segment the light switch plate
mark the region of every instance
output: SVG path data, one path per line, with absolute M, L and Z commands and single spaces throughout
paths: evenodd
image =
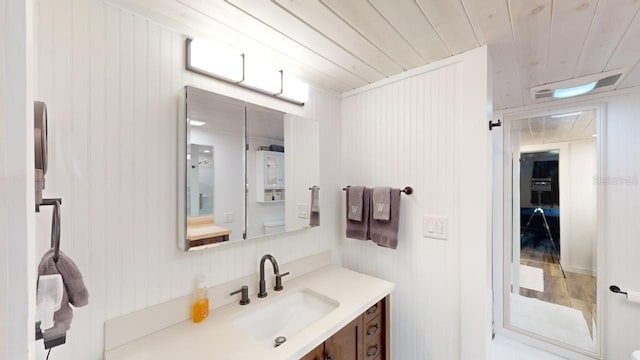
M 228 212 L 223 215 L 225 216 L 224 221 L 226 223 L 232 223 L 234 220 L 234 216 L 233 212 Z
M 449 232 L 448 218 L 444 216 L 440 216 L 425 214 L 423 217 L 423 236 L 426 237 L 441 239 L 447 240 Z
M 304 203 L 300 203 L 298 204 L 297 205 L 297 217 L 303 219 L 307 219 L 309 218 L 308 209 L 308 204 Z

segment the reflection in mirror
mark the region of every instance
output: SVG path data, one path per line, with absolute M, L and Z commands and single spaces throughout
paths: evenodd
M 510 121 L 509 143 L 511 161 L 507 172 L 511 177 L 511 238 L 511 291 L 507 299 L 509 325 L 593 353 L 598 353 L 598 332 L 603 331 L 598 327 L 596 285 L 596 247 L 597 188 L 595 182 L 597 173 L 596 140 L 597 110 L 584 111 Z
M 311 205 L 312 187 L 319 183 L 319 151 L 317 122 L 247 103 L 247 140 L 248 146 L 246 155 L 247 165 L 247 237 L 250 238 L 296 230 L 319 225 L 319 221 L 311 222 L 312 212 Z
M 244 102 L 194 88 L 187 87 L 187 101 L 186 112 L 187 120 L 186 219 L 187 227 L 186 232 L 187 248 L 243 238 L 244 205 L 242 199 L 244 195 L 244 168 L 243 164 L 244 144 Z
M 213 199 L 214 177 L 213 171 L 214 167 L 213 162 L 213 147 L 208 145 L 190 144 L 187 150 L 187 192 L 186 196 L 188 217 L 196 217 L 208 215 L 213 215 Z
M 232 242 L 318 226 L 320 222 L 319 199 L 319 127 L 316 121 L 299 117 L 191 87 L 185 87 L 185 120 L 179 126 L 179 175 L 178 179 L 180 211 L 178 215 L 179 237 L 179 248 L 186 250 L 200 249 Z

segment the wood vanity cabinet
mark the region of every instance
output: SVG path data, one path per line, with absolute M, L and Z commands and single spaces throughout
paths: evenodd
M 372 306 L 350 323 L 344 327 L 311 352 L 300 359 L 303 360 L 386 360 L 387 342 L 386 332 L 387 326 L 386 305 L 388 302 L 388 297 Z

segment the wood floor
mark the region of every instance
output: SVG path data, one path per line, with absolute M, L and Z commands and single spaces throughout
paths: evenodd
M 593 337 L 592 321 L 594 321 L 596 314 L 596 280 L 593 276 L 569 272 L 565 270 L 566 278 L 564 278 L 557 262 L 552 262 L 551 254 L 521 251 L 521 264 L 543 269 L 544 279 L 544 292 L 536 291 L 520 287 L 520 295 L 548 302 L 573 308 L 582 312 L 588 328 Z

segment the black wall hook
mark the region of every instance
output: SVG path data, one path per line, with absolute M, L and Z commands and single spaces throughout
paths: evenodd
M 501 127 L 502 125 L 502 123 L 500 119 L 499 118 L 497 122 L 489 121 L 489 128 L 490 132 L 494 127 Z
M 610 291 L 617 294 L 627 295 L 627 292 L 622 291 L 619 287 L 615 285 L 611 285 L 609 288 Z

